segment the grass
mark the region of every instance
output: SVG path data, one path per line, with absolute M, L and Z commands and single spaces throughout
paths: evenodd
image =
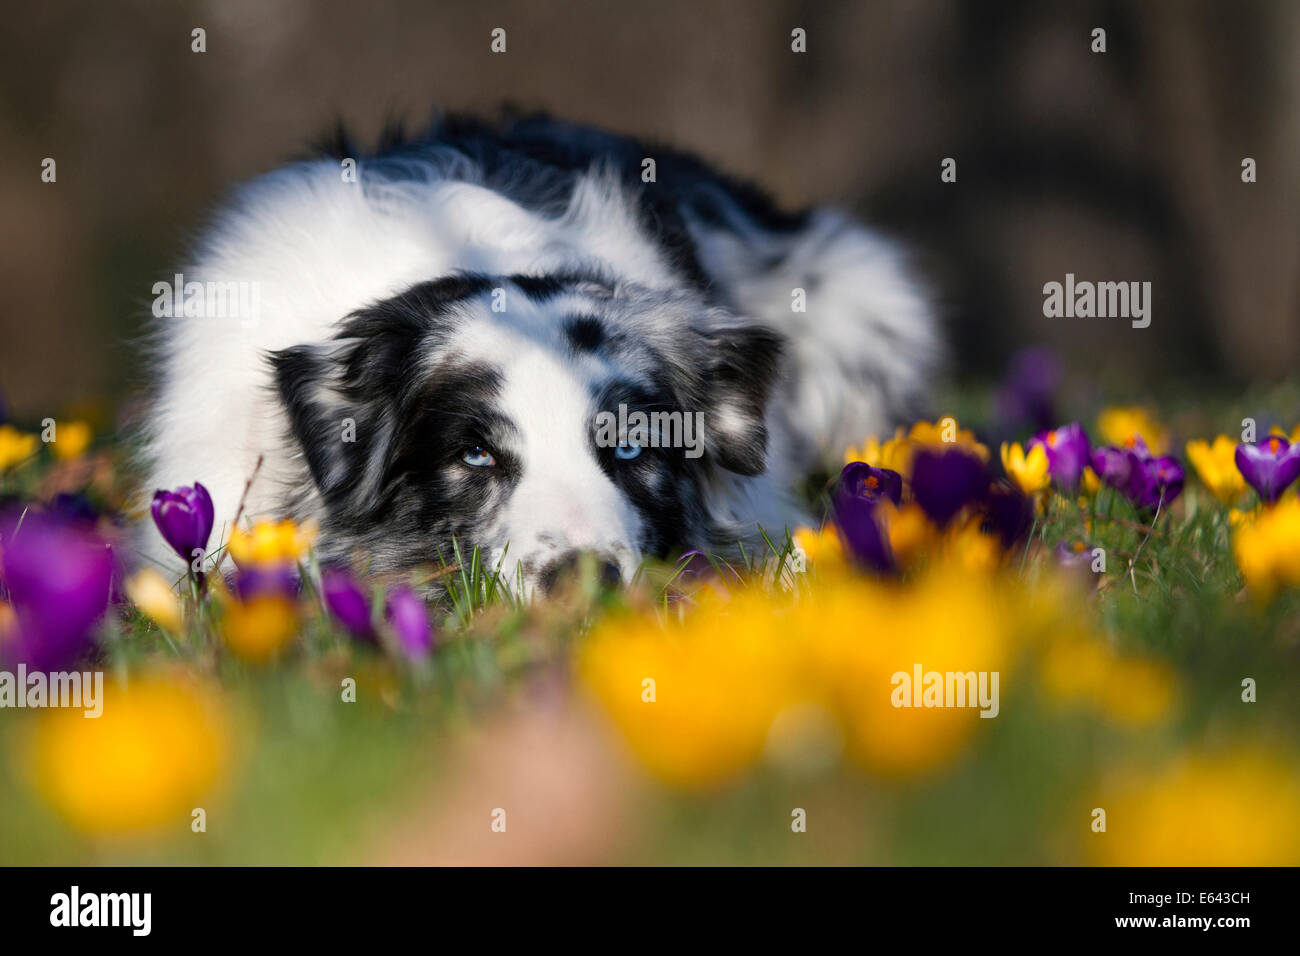
M 1158 720 L 1136 728 L 1055 699 L 1036 683 L 1009 683 L 1002 713 L 939 769 L 908 779 L 873 773 L 842 759 L 820 767 L 793 768 L 766 760 L 722 786 L 687 792 L 660 784 L 642 768 L 574 670 L 574 656 L 592 627 L 616 614 L 681 615 L 679 594 L 700 586 L 683 561 L 646 564 L 630 590 L 610 591 L 586 568 L 553 600 L 532 602 L 476 549 L 456 549 L 427 574 L 446 587 L 434 609 L 436 653 L 419 666 L 349 640 L 321 609 L 314 593 L 295 646 L 275 666 L 255 667 L 223 653 L 216 626 L 209 622 L 171 636 L 129 605 L 110 614 L 101 633 L 101 664 L 109 675 L 134 675 L 162 666 L 197 675 L 219 688 L 233 752 L 217 786 L 205 798 L 207 831 L 195 834 L 185 813 L 126 836 L 81 831 L 68 825 L 31 776 L 29 759 L 41 714 L 0 711 L 0 863 L 22 864 L 145 862 L 195 864 L 441 861 L 712 863 L 1076 863 L 1097 860 L 1086 815 L 1116 775 L 1152 772 L 1179 755 L 1261 744 L 1294 768 L 1300 708 L 1300 594 L 1291 590 L 1267 605 L 1251 599 L 1233 560 L 1226 512 L 1190 477 L 1183 497 L 1152 523 L 1107 488 L 1083 506 L 1060 499 L 1036 520 L 1031 536 L 1008 561 L 1011 574 L 1030 577 L 1053 564 L 1057 543 L 1078 541 L 1105 551 L 1106 568 L 1081 614 L 1115 651 L 1156 661 L 1176 676 L 1179 702 Z M 11 472 L 5 492 L 27 501 L 78 483 L 98 507 L 117 514 L 124 506 L 116 452 L 98 451 L 107 471 L 41 460 Z M 705 557 L 722 582 L 750 581 L 778 593 L 801 587 L 788 532 L 761 534 L 762 547 Z M 489 813 L 504 805 L 511 812 L 510 836 L 494 840 Z M 803 835 L 790 829 L 792 807 L 806 810 L 810 823 Z M 340 685 L 350 678 L 359 687 L 356 704 L 340 701 Z M 1257 681 L 1258 701 L 1242 702 L 1242 680 Z M 863 641 L 892 623 L 863 620 Z M 1197 417 L 1175 403 L 1183 435 Z M 304 580 L 318 581 L 318 569 L 307 564 Z

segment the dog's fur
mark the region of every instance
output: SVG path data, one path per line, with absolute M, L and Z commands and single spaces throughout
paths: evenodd
M 258 282 L 261 314 L 256 324 L 212 317 L 167 319 L 155 329 L 161 381 L 148 424 L 149 490 L 201 481 L 210 489 L 223 535 L 260 456 L 264 462 L 246 497 L 245 514 L 318 519 L 324 559 L 357 559 L 380 571 L 450 557 L 453 536 L 511 579 L 544 585 L 557 562 L 577 551 L 597 551 L 628 579 L 644 554 L 664 556 L 686 548 L 728 548 L 806 521 L 791 489 L 801 477 L 915 408 L 937 363 L 938 345 L 930 308 L 895 247 L 832 208 L 785 215 L 758 191 L 719 174 L 690 155 L 538 116 L 487 123 L 449 116 L 419 140 L 390 143 L 369 159 L 342 141 L 335 154 L 289 165 L 241 188 L 212 224 L 184 275 L 188 282 Z M 661 447 L 624 462 L 592 440 L 597 411 L 631 408 L 702 413 L 703 456 Z M 462 456 L 475 446 L 491 451 L 494 467 L 472 467 Z M 345 181 L 340 159 L 356 159 L 359 182 Z M 655 181 L 642 182 L 643 159 L 655 159 Z M 151 556 L 164 559 L 153 534 L 145 536 Z M 806 295 L 806 312 L 793 308 L 796 288 Z

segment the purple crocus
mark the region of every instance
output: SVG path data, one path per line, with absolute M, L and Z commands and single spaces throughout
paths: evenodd
M 981 497 L 989 487 L 985 464 L 977 457 L 961 449 L 934 450 L 927 448 L 917 452 L 913 458 L 911 483 L 913 498 L 938 527 L 946 527 L 963 507 Z
M 988 529 L 996 533 L 1004 548 L 1009 549 L 1028 535 L 1033 525 L 1033 509 L 1029 498 L 1015 488 L 1003 485 L 998 485 L 990 489 L 985 505 L 985 524 Z
M 423 600 L 408 585 L 401 585 L 390 591 L 387 599 L 386 616 L 397 638 L 401 650 L 411 659 L 421 659 L 429 654 L 433 643 L 433 632 L 427 609 Z
M 230 588 L 240 600 L 246 602 L 255 597 L 266 596 L 280 596 L 292 599 L 298 595 L 301 585 L 301 581 L 296 565 L 280 565 L 256 566 L 237 569 L 227 574 L 226 579 Z
M 873 501 L 888 499 L 895 505 L 901 504 L 902 488 L 902 478 L 898 472 L 888 469 L 873 467 L 861 462 L 854 462 L 845 466 L 841 473 L 838 486 L 845 493 Z
M 1092 468 L 1102 482 L 1121 491 L 1127 489 L 1131 468 L 1131 461 L 1125 449 L 1112 447 L 1100 447 L 1092 449 L 1090 457 Z
M 1063 541 L 1058 543 L 1055 552 L 1057 564 L 1066 572 L 1087 583 L 1091 588 L 1095 588 L 1100 584 L 1101 574 L 1093 569 L 1094 558 L 1093 549 L 1081 541 L 1075 541 L 1068 545 Z
M 11 513 L 0 524 L 3 578 L 17 618 L 16 631 L 5 651 L 5 656 L 34 670 L 63 670 L 78 659 L 90 648 L 93 627 L 106 608 L 114 585 L 114 557 L 107 543 L 85 526 L 51 513 Z
M 152 514 L 155 524 L 165 540 L 188 565 L 193 560 L 195 549 L 205 553 L 214 522 L 214 510 L 211 498 L 206 488 L 196 480 L 193 486 L 182 486 L 173 491 L 156 490 L 152 502 Z
M 882 574 L 892 574 L 895 569 L 895 563 L 887 535 L 877 516 L 877 505 L 865 499 L 847 498 L 836 508 L 835 523 L 846 550 L 853 561 L 860 566 Z
M 1235 453 L 1235 461 L 1239 471 L 1245 479 L 1257 492 L 1261 500 L 1268 504 L 1275 503 L 1285 490 L 1300 474 L 1300 445 L 1292 446 L 1286 438 L 1270 434 L 1260 444 L 1242 443 L 1237 446 Z
M 326 605 L 331 613 L 356 639 L 369 640 L 374 636 L 369 598 L 350 572 L 341 568 L 326 568 L 321 575 L 321 589 Z
M 999 419 L 1008 430 L 1027 423 L 1034 430 L 1048 429 L 1054 420 L 1054 397 L 1063 376 L 1063 366 L 1060 358 L 1054 350 L 1043 346 L 1032 346 L 1017 353 L 1012 359 L 996 400 Z
M 1037 444 L 1043 446 L 1046 452 L 1051 476 L 1063 490 L 1072 493 L 1076 491 L 1084 470 L 1090 463 L 1091 446 L 1085 431 L 1077 421 L 1056 429 L 1040 432 L 1029 443 L 1030 448 Z
M 1170 505 L 1180 494 L 1185 484 L 1185 472 L 1180 462 L 1172 456 L 1152 457 L 1144 444 L 1136 444 L 1125 452 L 1128 461 L 1129 473 L 1124 492 L 1138 509 L 1148 511 Z

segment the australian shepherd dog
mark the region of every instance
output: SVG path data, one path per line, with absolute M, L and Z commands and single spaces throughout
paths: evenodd
M 757 189 L 715 170 L 692 154 L 536 115 L 490 122 L 450 115 L 418 139 L 391 138 L 372 155 L 355 150 L 343 135 L 332 148 L 242 185 L 215 215 L 176 280 L 175 308 L 155 309 L 156 390 L 146 426 L 148 491 L 201 481 L 211 492 L 219 535 L 227 533 L 242 500 L 244 519 L 271 514 L 316 521 L 322 560 L 359 562 L 374 572 L 404 568 L 479 549 L 484 564 L 528 589 L 545 591 L 579 553 L 593 553 L 609 576 L 629 580 L 645 556 L 670 557 L 687 549 L 735 550 L 809 520 L 794 489 L 807 474 L 837 461 L 845 447 L 917 410 L 941 356 L 931 306 L 897 247 L 833 207 L 784 212 Z M 165 562 L 153 535 L 147 550 Z

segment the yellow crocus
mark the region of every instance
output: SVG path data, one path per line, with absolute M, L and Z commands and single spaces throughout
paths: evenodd
M 1283 587 L 1300 587 L 1300 498 L 1288 494 L 1275 505 L 1263 509 L 1253 516 L 1245 516 L 1236 522 L 1233 539 L 1233 554 L 1250 590 L 1261 600 L 1267 600 Z
M 261 664 L 274 659 L 283 651 L 298 633 L 299 619 L 297 607 L 293 600 L 281 594 L 265 594 L 252 597 L 245 601 L 232 600 L 225 606 L 222 633 L 225 644 L 234 655 L 250 663 Z
M 102 714 L 89 720 L 81 708 L 56 708 L 40 712 L 30 752 L 32 778 L 38 791 L 61 816 L 80 831 L 103 834 L 138 832 L 166 826 L 186 828 L 192 808 L 202 805 L 221 777 L 230 751 L 225 711 L 214 691 L 182 675 L 133 677 L 129 685 L 107 684 L 102 687 Z
M 125 588 L 128 597 L 140 610 L 161 627 L 170 632 L 179 633 L 182 629 L 182 614 L 179 598 L 169 582 L 157 571 L 151 568 L 145 568 L 133 575 L 126 581 Z
M 808 527 L 798 528 L 792 535 L 793 544 L 803 555 L 807 563 L 825 568 L 842 565 L 845 557 L 842 543 L 837 530 L 831 523 L 818 530 Z
M 36 435 L 21 432 L 12 425 L 0 425 L 0 471 L 6 471 L 30 457 L 36 452 L 38 440 Z
M 1200 439 L 1189 441 L 1186 445 L 1186 454 L 1204 485 L 1225 506 L 1231 506 L 1246 488 L 1245 482 L 1235 462 L 1235 451 L 1238 443 L 1221 433 L 1210 443 Z
M 68 461 L 78 459 L 90 445 L 93 438 L 93 431 L 86 421 L 76 420 L 57 424 L 55 440 L 50 444 L 54 455 L 61 460 Z
M 1033 445 L 1027 455 L 1020 443 L 1003 443 L 1001 447 L 1001 460 L 1006 473 L 1027 496 L 1045 489 L 1050 483 L 1049 463 L 1045 448 L 1040 444 Z
M 1291 761 L 1257 747 L 1242 747 L 1214 754 L 1195 754 L 1172 762 L 1154 771 L 1136 770 L 1112 785 L 1111 790 L 1088 804 L 1107 808 L 1107 832 L 1089 835 L 1089 846 L 1104 865 L 1135 866 L 1293 866 L 1300 862 L 1300 776 Z
M 1103 409 L 1097 420 L 1096 427 L 1102 444 L 1118 447 L 1133 446 L 1135 438 L 1141 438 L 1153 455 L 1162 455 L 1168 450 L 1168 432 L 1146 409 L 1139 406 L 1112 406 Z
M 306 554 L 314 538 L 314 528 L 305 525 L 301 527 L 289 518 L 278 521 L 259 520 L 249 529 L 237 528 L 231 535 L 227 546 L 232 557 L 240 567 L 247 567 L 296 563 Z

